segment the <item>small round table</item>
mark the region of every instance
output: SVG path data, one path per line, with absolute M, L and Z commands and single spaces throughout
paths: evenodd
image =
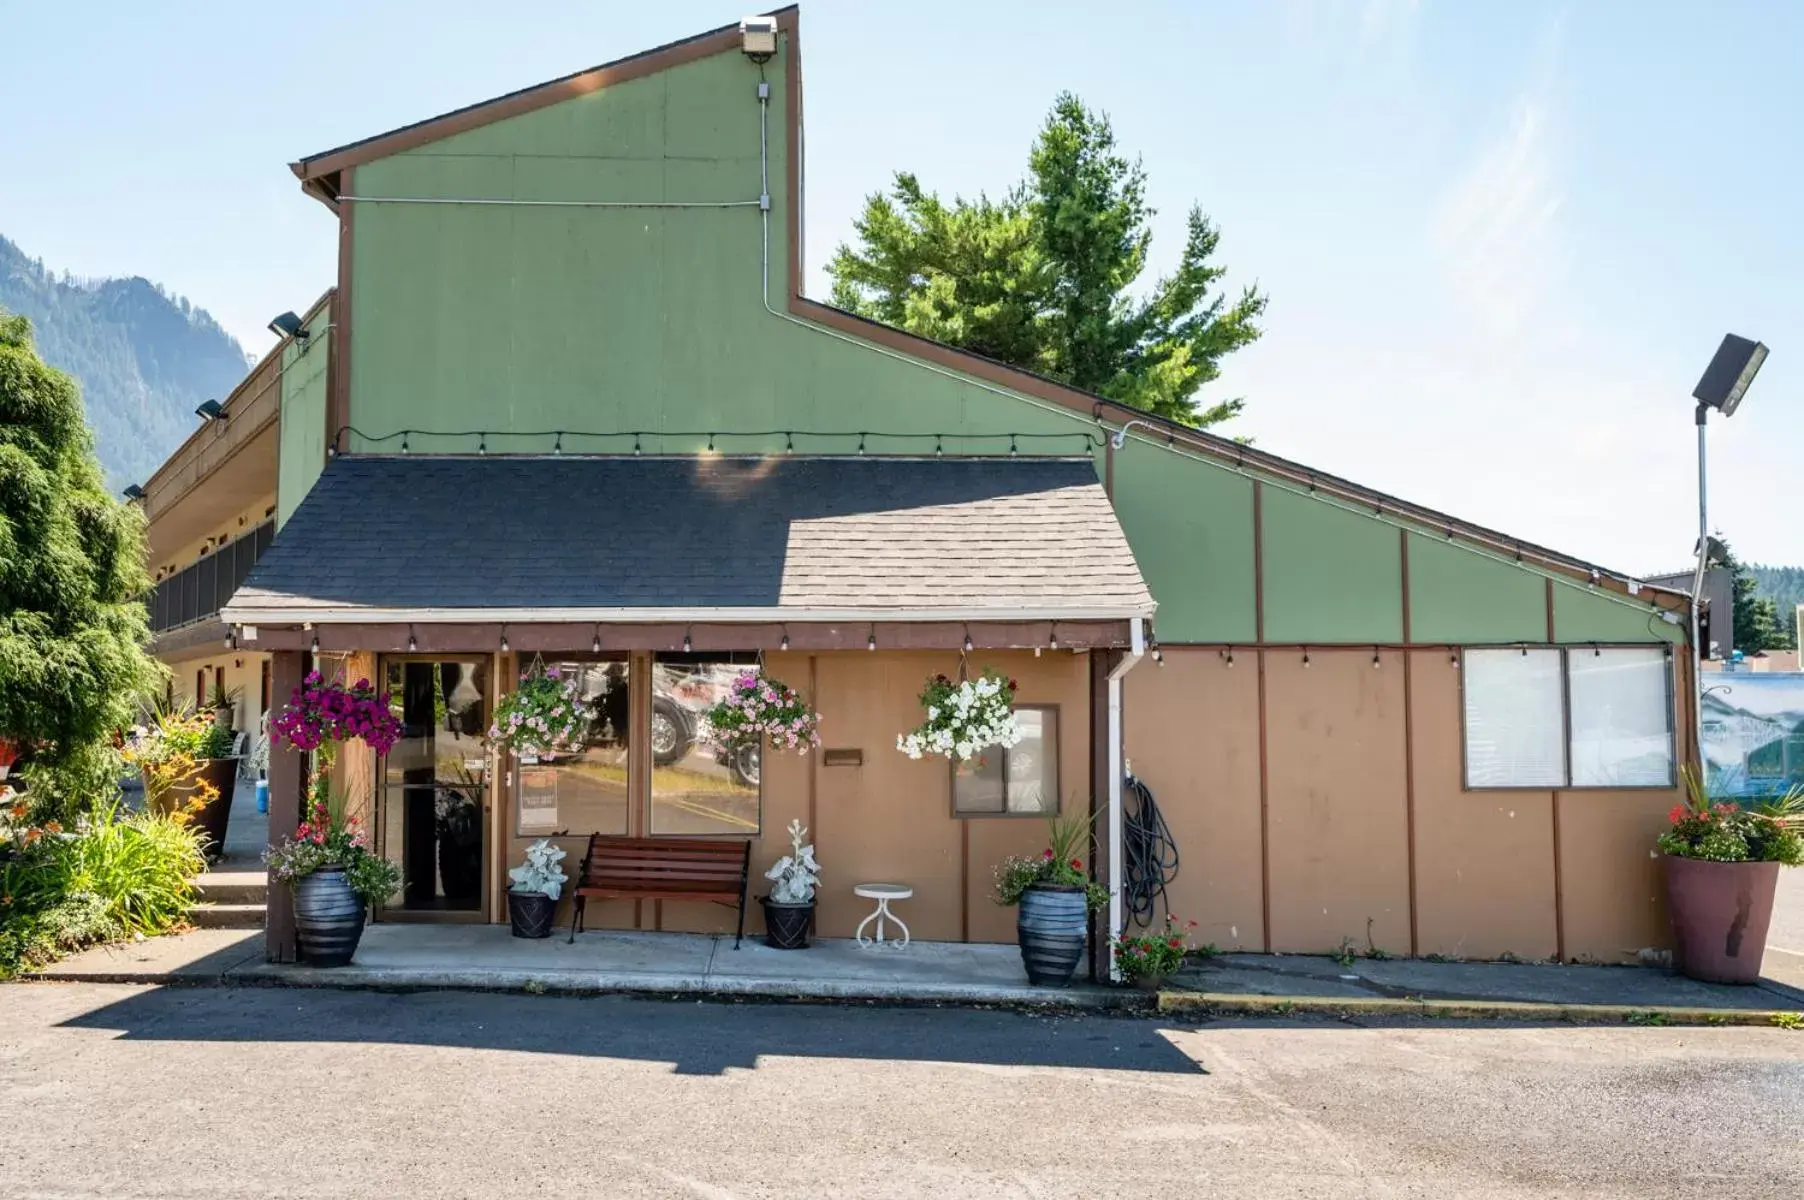
M 890 883 L 863 883 L 854 886 L 854 896 L 877 900 L 876 910 L 862 921 L 856 930 L 855 939 L 861 946 L 885 945 L 885 920 L 889 921 L 900 927 L 903 935 L 901 941 L 886 943 L 898 949 L 906 947 L 910 940 L 909 930 L 905 923 L 889 909 L 890 902 L 910 899 L 913 895 L 912 886 Z M 873 921 L 877 922 L 875 939 L 865 937 L 865 929 Z

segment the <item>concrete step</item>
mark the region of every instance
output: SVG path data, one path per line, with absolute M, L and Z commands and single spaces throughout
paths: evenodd
M 260 866 L 256 869 L 223 863 L 195 878 L 194 883 L 203 900 L 229 904 L 248 904 L 263 905 L 267 898 L 267 874 Z
M 211 929 L 260 929 L 264 927 L 266 917 L 265 906 L 261 903 L 231 903 L 203 902 L 190 911 L 189 921 L 198 928 Z

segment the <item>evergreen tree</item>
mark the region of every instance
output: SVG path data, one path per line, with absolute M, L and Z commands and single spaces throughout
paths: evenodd
M 1257 339 L 1267 297 L 1249 286 L 1233 301 L 1219 287 L 1226 270 L 1213 262 L 1220 233 L 1196 206 L 1189 211 L 1185 246 L 1176 270 L 1137 296 L 1133 288 L 1145 270 L 1151 238 L 1145 170 L 1119 153 L 1109 120 L 1068 93 L 1058 97 L 1030 153 L 1028 178 L 997 200 L 956 198 L 949 207 L 906 172 L 897 173 L 890 195 L 871 195 L 856 226 L 858 246 L 841 245 L 830 265 L 834 305 L 1198 427 L 1210 426 L 1242 411 L 1237 398 L 1199 410 L 1197 391 L 1218 377 L 1222 357 Z
M 91 802 L 96 796 L 73 796 L 72 780 L 89 787 L 106 783 L 114 734 L 129 724 L 161 673 L 143 649 L 148 639 L 142 514 L 105 492 L 78 390 L 70 377 L 44 364 L 34 348 L 28 319 L 0 311 L 0 735 L 32 755 L 30 789 L 61 793 L 64 799 Z
M 1773 599 L 1758 595 L 1759 582 L 1747 566 L 1740 562 L 1727 542 L 1718 536 L 1722 547 L 1721 565 L 1731 572 L 1733 605 L 1733 643 L 1735 648 L 1749 655 L 1764 650 L 1790 649 L 1793 644 L 1790 613 L 1782 613 Z

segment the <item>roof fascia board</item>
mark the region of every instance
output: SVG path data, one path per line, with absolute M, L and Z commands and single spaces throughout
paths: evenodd
M 616 608 L 380 608 L 358 607 L 285 608 L 229 604 L 219 614 L 224 623 L 236 625 L 312 625 L 390 623 L 443 624 L 480 623 L 530 624 L 535 623 L 674 624 L 815 622 L 888 623 L 902 622 L 955 623 L 1046 621 L 1117 621 L 1151 617 L 1157 605 L 1079 606 L 1052 608 L 958 608 L 917 610 L 872 608 L 810 609 L 795 607 Z

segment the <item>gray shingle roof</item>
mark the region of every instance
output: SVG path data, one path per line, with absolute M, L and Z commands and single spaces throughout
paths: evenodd
M 351 456 L 333 459 L 231 601 L 226 618 L 244 624 L 373 612 L 567 610 L 757 610 L 787 613 L 975 611 L 1001 619 L 1028 615 L 1118 617 L 1150 613 L 1154 603 L 1089 460 L 1049 459 L 430 457 Z

